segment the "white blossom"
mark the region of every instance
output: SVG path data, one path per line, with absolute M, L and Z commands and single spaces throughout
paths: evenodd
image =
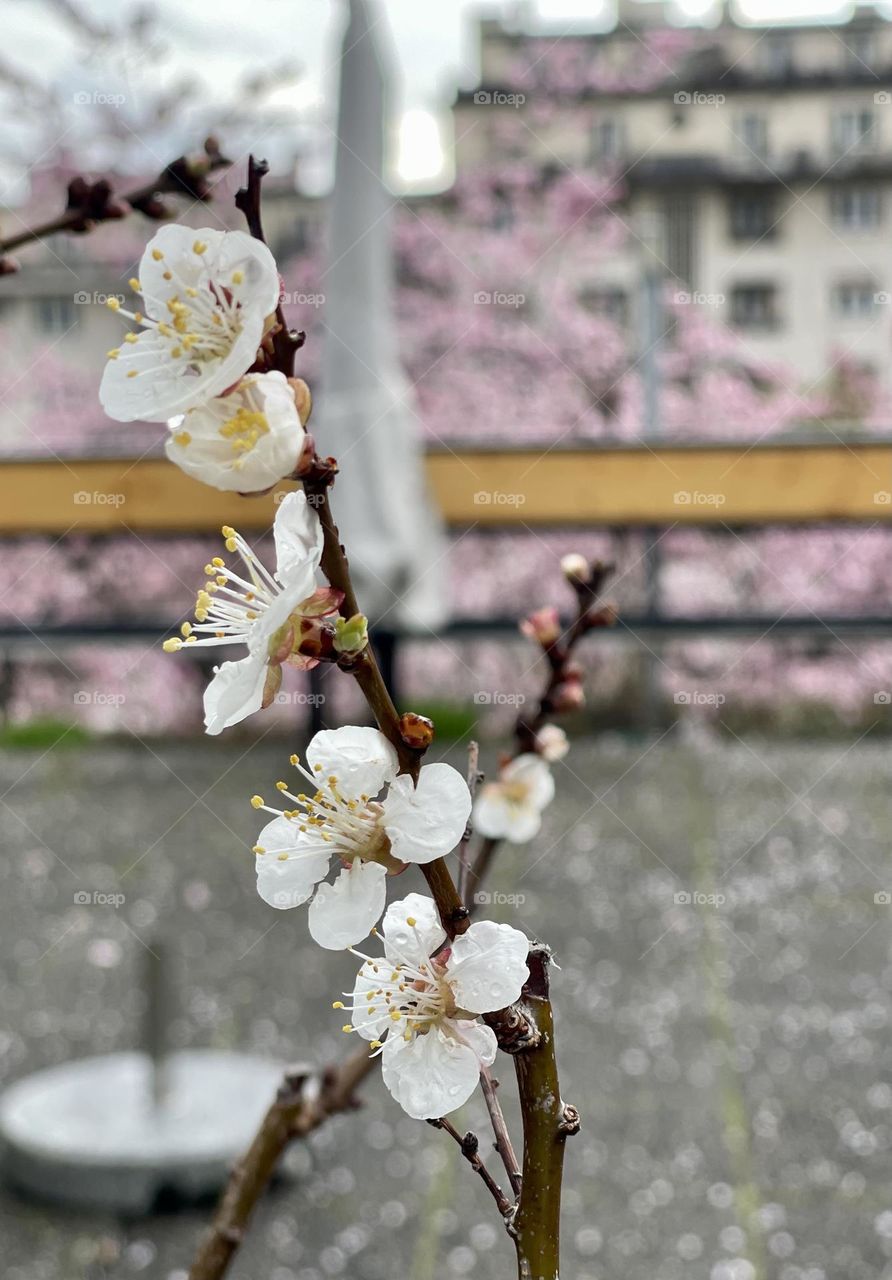
M 318 517 L 302 492 L 292 492 L 280 504 L 273 524 L 277 558 L 275 575 L 269 572 L 242 536 L 228 525 L 223 528 L 226 549 L 239 555 L 244 568 L 240 573 L 217 556 L 204 567 L 208 578 L 197 597 L 194 624 L 183 623 L 182 636 L 165 641 L 164 650 L 171 653 L 191 645 L 208 647 L 241 644 L 248 650 L 245 657 L 219 665 L 204 694 L 206 732 L 215 735 L 262 708 L 270 665 L 286 660 L 295 636 L 295 622 L 301 615 L 314 616 L 337 605 L 325 592 L 315 592 L 315 572 L 321 559 L 323 536 Z
M 340 949 L 362 940 L 379 919 L 386 903 L 385 876 L 409 863 L 423 864 L 450 853 L 463 834 L 472 804 L 466 781 L 459 772 L 443 762 L 421 766 L 416 786 L 408 775 L 398 775 L 399 762 L 395 749 L 379 730 L 368 727 L 346 726 L 316 733 L 307 750 L 305 767 L 295 754 L 290 761 L 309 783 L 309 791 L 294 793 L 283 780 L 276 785 L 292 806 L 282 811 L 267 805 L 259 795 L 252 799 L 254 806 L 275 816 L 260 833 L 255 849 L 258 893 L 267 903 L 282 910 L 301 905 L 313 897 L 308 913 L 311 936 L 325 948 Z M 333 858 L 343 867 L 332 884 L 324 882 Z
M 143 298 L 140 310 L 124 310 L 115 297 L 107 305 L 139 326 L 125 335 L 122 345 L 110 352 L 98 395 L 107 415 L 119 421 L 165 421 L 209 400 L 237 384 L 254 363 L 262 337 L 279 301 L 280 285 L 277 267 L 267 246 L 241 231 L 224 232 L 173 225 L 162 227 L 147 246 L 140 263 L 139 277 L 129 284 Z
M 554 797 L 554 781 L 546 760 L 537 754 L 527 753 L 516 757 L 502 768 L 497 779 L 482 786 L 475 801 L 473 823 L 476 832 L 485 837 L 521 844 L 536 835 L 540 828 L 542 812 Z
M 353 951 L 363 961 L 349 1005 L 337 1000 L 335 1008 L 349 1008 L 352 1021 L 343 1028 L 370 1041 L 373 1052 L 381 1054 L 383 1082 L 401 1107 L 413 1118 L 435 1119 L 460 1107 L 474 1093 L 481 1067 L 493 1064 L 497 1049 L 496 1036 L 477 1016 L 504 1008 L 518 999 L 527 976 L 528 939 L 514 927 L 489 921 L 476 922 L 444 949 L 447 936 L 432 899 L 414 893 L 388 907 L 382 926 L 384 957 L 375 958 Z
M 273 372 L 245 376 L 232 391 L 193 408 L 172 423 L 165 447 L 168 458 L 193 478 L 221 490 L 247 493 L 267 489 L 295 470 L 306 437 L 295 403 L 294 393 L 283 373 Z

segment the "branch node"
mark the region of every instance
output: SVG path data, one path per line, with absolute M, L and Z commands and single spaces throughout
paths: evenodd
M 565 1138 L 577 1134 L 581 1126 L 581 1117 L 578 1109 L 571 1104 L 564 1104 L 561 1117 L 558 1126 L 558 1133 L 561 1138 Z

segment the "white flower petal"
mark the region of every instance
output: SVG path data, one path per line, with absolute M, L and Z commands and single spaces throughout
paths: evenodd
M 458 771 L 443 762 L 421 767 L 417 787 L 406 774 L 395 778 L 383 803 L 385 829 L 390 839 L 393 854 L 402 861 L 423 864 L 445 855 L 455 847 L 464 832 L 471 809 L 471 797 L 466 781 Z
M 386 902 L 385 869 L 378 864 L 363 862 L 357 858 L 349 868 L 343 869 L 333 884 L 320 885 L 308 911 L 310 934 L 318 944 L 328 949 L 342 949 L 357 943 L 367 936 L 380 917 Z
M 390 1011 L 385 1001 L 376 995 L 380 989 L 382 965 L 389 969 L 388 962 L 383 960 L 377 964 L 365 963 L 359 971 L 353 991 L 354 1005 L 351 1014 L 351 1023 L 363 1038 L 370 1041 L 377 1039 L 383 1040 L 388 1033 L 401 1035 L 406 1025 L 405 1017 L 398 1022 L 390 1017 Z
M 143 330 L 137 334 L 137 342 L 121 344 L 119 357 L 107 361 L 99 388 L 99 400 L 107 415 L 118 421 L 164 421 L 190 407 L 203 392 L 204 384 L 199 373 L 184 365 L 172 361 L 168 354 L 168 345 L 152 330 Z
M 279 816 L 265 826 L 258 837 L 257 845 L 265 850 L 256 856 L 257 890 L 263 900 L 277 909 L 288 909 L 302 904 L 311 897 L 316 885 L 327 873 L 330 862 L 330 850 L 320 841 L 314 842 L 298 829 L 298 824 Z M 281 853 L 288 855 L 283 860 Z
M 532 838 L 541 827 L 541 813 L 554 796 L 554 781 L 547 763 L 539 755 L 523 754 L 504 767 L 496 781 L 484 785 L 478 793 L 474 806 L 474 827 L 479 834 L 491 839 L 506 839 L 515 843 L 521 843 Z
M 424 962 L 439 949 L 446 940 L 447 934 L 442 925 L 437 907 L 431 898 L 417 893 L 410 893 L 404 899 L 393 902 L 388 906 L 381 926 L 384 942 L 385 955 L 392 961 Z M 409 917 L 415 921 L 414 927 L 407 923 Z
M 416 1119 L 437 1118 L 457 1109 L 471 1096 L 478 1084 L 480 1063 L 473 1047 L 437 1026 L 407 1043 L 400 1034 L 388 1036 L 382 1055 L 382 1073 L 384 1084 L 407 1114 Z
M 233 392 L 194 408 L 172 425 L 165 447 L 168 458 L 193 478 L 223 491 L 254 492 L 268 488 L 293 471 L 299 458 L 305 436 L 295 405 L 293 393 L 283 373 L 273 372 L 245 377 Z M 265 430 L 257 429 L 256 441 L 246 449 L 247 438 L 243 432 L 231 434 L 233 422 L 240 411 L 244 414 L 261 413 L 265 421 Z
M 529 943 L 526 935 L 511 926 L 490 921 L 477 921 L 465 933 L 454 938 L 446 970 L 446 977 L 459 1008 L 475 1013 L 484 1013 L 504 1008 L 518 999 L 528 975 L 527 958 Z
M 358 799 L 362 794 L 374 798 L 386 783 L 396 776 L 398 759 L 395 749 L 379 730 L 362 726 L 344 726 L 335 730 L 322 730 L 314 736 L 307 749 L 307 760 L 310 768 L 324 779 L 335 775 L 339 793 L 348 799 Z
M 269 643 L 277 631 L 282 627 L 299 604 L 313 591 L 315 580 L 311 569 L 307 567 L 302 578 L 296 571 L 279 595 L 260 615 L 250 628 L 247 639 L 249 651 L 253 654 L 262 655 L 265 662 L 269 656 Z
M 204 702 L 206 733 L 217 736 L 223 730 L 241 721 L 261 708 L 267 668 L 263 654 L 250 654 L 239 661 L 228 661 L 221 664 L 205 689 Z
M 226 288 L 242 309 L 260 313 L 263 320 L 274 311 L 279 299 L 280 285 L 277 266 L 269 248 L 243 231 L 222 232 L 212 228 L 195 229 L 178 224 L 170 224 L 160 228 L 146 247 L 138 270 L 145 314 L 156 320 L 169 320 L 167 301 L 175 296 L 183 300 L 186 288 L 196 288 L 210 294 L 209 281 Z M 203 254 L 194 253 L 193 247 L 198 240 L 208 246 Z M 232 281 L 232 273 L 239 270 L 244 278 L 239 285 Z M 157 251 L 164 255 L 159 259 L 154 256 Z M 171 279 L 164 279 L 167 272 L 171 272 Z
M 120 421 L 165 421 L 234 387 L 254 362 L 267 317 L 275 308 L 279 292 L 279 276 L 268 248 L 244 233 L 170 226 L 162 228 L 147 246 L 139 268 L 143 299 L 140 308 L 146 315 L 169 326 L 165 334 L 155 328 L 139 332 L 135 343 L 122 343 L 119 355 L 107 363 L 100 389 L 100 400 L 108 415 Z M 186 306 L 184 333 L 187 328 L 199 339 L 196 345 L 184 348 L 167 304 Z M 194 245 L 201 240 L 208 246 L 202 255 L 194 252 Z M 214 326 L 212 318 L 215 314 L 225 322 Z
M 320 563 L 323 545 L 323 531 L 317 514 L 307 501 L 305 493 L 301 490 L 289 493 L 279 505 L 274 522 L 274 536 L 277 560 L 276 577 L 284 585 L 296 574 L 302 574 L 309 565 L 314 571 Z
M 491 1066 L 496 1058 L 498 1050 L 498 1043 L 495 1033 L 487 1026 L 480 1021 L 457 1020 L 447 1020 L 445 1025 L 451 1028 L 451 1033 L 464 1041 L 475 1052 L 479 1066 Z
M 528 789 L 528 803 L 541 812 L 554 799 L 555 787 L 553 776 L 547 762 L 539 755 L 528 753 L 515 758 L 502 770 L 500 778 L 511 783 L 522 782 Z

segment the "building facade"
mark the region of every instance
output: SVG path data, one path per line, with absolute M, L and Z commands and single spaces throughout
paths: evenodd
M 487 20 L 480 25 L 480 84 L 458 95 L 455 105 L 456 168 L 459 174 L 504 155 L 511 120 L 519 151 L 549 167 L 601 169 L 615 174 L 622 190 L 616 211 L 628 228 L 625 249 L 599 265 L 592 286 L 615 315 L 634 315 L 643 260 L 654 252 L 677 300 L 707 307 L 736 331 L 752 356 L 785 363 L 809 386 L 843 357 L 877 373 L 888 388 L 892 380 L 892 26 L 872 8 L 859 8 L 847 24 L 757 27 L 737 25 L 726 11 L 714 29 L 669 27 L 661 5 L 625 1 L 612 32 L 582 36 L 531 35 Z

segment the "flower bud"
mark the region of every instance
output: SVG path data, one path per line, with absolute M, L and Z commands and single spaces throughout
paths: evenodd
M 552 705 L 555 711 L 562 712 L 568 712 L 581 709 L 585 704 L 585 695 L 581 680 L 576 675 L 572 674 L 561 682 L 552 696 Z
M 546 761 L 553 762 L 563 758 L 569 750 L 569 745 L 566 734 L 562 728 L 553 724 L 545 724 L 535 736 L 535 746 L 537 753 L 543 757 Z
M 570 553 L 561 558 L 561 569 L 567 581 L 574 585 L 587 585 L 591 577 L 591 567 L 587 559 L 579 553 Z
M 432 720 L 419 714 L 410 712 L 401 716 L 399 724 L 401 737 L 406 744 L 414 749 L 421 751 L 426 750 L 432 743 L 434 736 L 434 725 Z
M 356 614 L 348 620 L 338 617 L 335 622 L 334 647 L 337 653 L 349 657 L 355 657 L 365 649 L 368 644 L 368 619 L 362 614 Z
M 302 425 L 306 426 L 312 410 L 312 396 L 309 386 L 302 378 L 289 378 L 288 382 L 293 392 L 297 411 Z
M 544 648 L 548 648 L 558 640 L 561 632 L 559 615 L 557 609 L 552 606 L 548 606 L 535 611 L 522 621 L 520 625 L 521 634 L 537 642 Z

